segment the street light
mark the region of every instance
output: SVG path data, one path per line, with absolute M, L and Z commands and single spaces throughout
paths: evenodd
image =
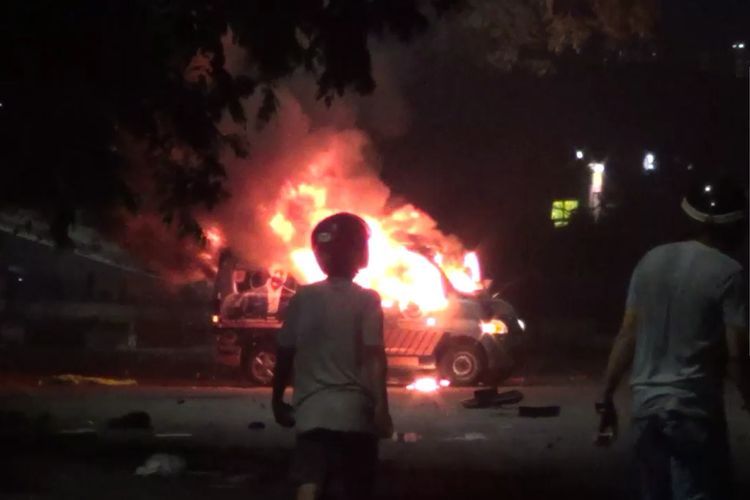
M 591 170 L 591 182 L 589 192 L 589 208 L 592 212 L 595 220 L 599 218 L 601 211 L 602 194 L 603 190 L 604 178 L 606 168 L 604 162 L 592 162 L 588 165 Z
M 652 152 L 647 152 L 644 156 L 643 163 L 643 169 L 646 171 L 652 171 L 656 169 L 656 163 L 655 156 Z
M 580 160 L 584 158 L 584 154 L 583 150 L 578 149 L 575 153 L 576 158 Z

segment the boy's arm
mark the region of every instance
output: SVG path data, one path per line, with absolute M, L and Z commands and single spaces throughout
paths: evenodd
M 275 419 L 281 426 L 291 427 L 295 424 L 292 407 L 283 400 L 286 388 L 290 385 L 296 348 L 297 336 L 297 327 L 299 315 L 299 295 L 295 295 L 290 301 L 284 323 L 277 336 L 276 364 L 274 369 L 272 399 L 272 407 Z
M 379 295 L 373 292 L 363 319 L 363 358 L 364 368 L 370 379 L 370 387 L 372 388 L 375 406 L 375 426 L 380 437 L 387 438 L 393 434 L 393 425 L 390 416 L 387 389 L 387 360 L 384 346 L 383 323 L 383 313 Z
M 375 407 L 388 411 L 387 380 L 387 361 L 384 346 L 365 346 L 364 351 L 364 361 L 367 367 L 367 371 L 372 378 L 371 383 L 374 389 Z
M 295 352 L 295 348 L 278 346 L 276 354 L 276 364 L 274 369 L 274 373 L 272 385 L 273 388 L 272 397 L 273 402 L 279 402 L 283 401 L 284 393 L 286 389 L 290 384 Z

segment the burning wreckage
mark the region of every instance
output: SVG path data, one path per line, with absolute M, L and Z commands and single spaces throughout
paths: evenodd
M 320 180 L 325 176 L 311 168 L 307 177 L 295 184 L 287 182 L 266 220 L 273 236 L 274 264 L 263 266 L 254 265 L 238 253 L 225 247 L 220 251 L 215 283 L 215 312 L 212 317 L 218 363 L 239 368 L 255 384 L 269 384 L 275 364 L 275 336 L 282 324 L 287 305 L 299 285 L 314 282 L 324 278 L 309 245 L 309 234 L 316 222 L 333 213 L 344 210 L 355 212 L 366 220 L 371 229 L 369 265 L 357 275 L 354 281 L 381 294 L 385 320 L 385 343 L 391 371 L 413 378 L 420 374 L 439 377 L 458 385 L 470 385 L 481 381 L 497 382 L 508 375 L 514 363 L 514 356 L 524 337 L 525 325 L 511 305 L 488 292 L 489 283 L 482 280 L 477 254 L 466 251 L 456 237 L 442 235 L 429 215 L 408 204 L 389 211 L 375 211 L 347 193 L 344 197 Z M 208 238 L 218 249 L 225 239 L 219 227 L 209 230 Z

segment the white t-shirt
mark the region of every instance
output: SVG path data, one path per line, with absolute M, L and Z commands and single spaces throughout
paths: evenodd
M 637 322 L 636 346 L 631 383 L 634 393 L 634 417 L 642 417 L 666 411 L 676 411 L 690 417 L 707 418 L 721 418 L 723 414 L 723 380 L 726 362 L 725 327 L 729 326 L 747 328 L 747 306 L 742 269 L 738 262 L 717 250 L 696 241 L 687 241 L 657 247 L 648 253 L 637 266 L 632 276 L 627 305 L 636 312 Z
M 277 339 L 279 347 L 295 348 L 293 389 L 293 400 L 297 432 L 301 433 L 317 428 L 350 432 L 373 432 L 374 390 L 362 364 L 364 347 L 383 347 L 383 314 L 379 295 L 346 279 L 329 279 L 310 285 L 301 287 L 289 303 L 285 321 Z

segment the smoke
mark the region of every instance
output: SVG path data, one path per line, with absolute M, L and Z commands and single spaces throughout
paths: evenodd
M 411 205 L 400 204 L 392 198 L 390 190 L 379 178 L 380 162 L 371 138 L 392 138 L 407 133 L 410 123 L 410 110 L 401 88 L 401 79 L 409 65 L 401 46 L 378 44 L 372 51 L 373 74 L 378 86 L 371 96 L 349 94 L 337 99 L 329 107 L 316 98 L 316 86 L 310 74 L 298 74 L 274 90 L 280 104 L 270 121 L 259 129 L 251 120 L 243 127 L 226 118 L 219 126 L 224 132 L 242 135 L 250 148 L 245 158 L 237 157 L 228 147 L 221 157 L 227 173 L 226 187 L 231 197 L 212 210 L 194 214 L 208 234 L 221 234 L 220 244 L 210 238 L 204 246 L 189 238 L 179 238 L 171 227 L 166 229 L 158 216 L 148 212 L 125 218 L 124 229 L 117 239 L 152 269 L 173 281 L 182 282 L 211 276 L 219 249 L 226 246 L 252 266 L 267 267 L 274 265 L 292 266 L 289 247 L 307 247 L 314 219 L 309 216 L 314 207 L 285 196 L 295 186 L 304 183 L 326 186 L 327 206 L 380 218 L 396 213 L 387 223 L 389 232 L 403 235 L 399 239 L 420 246 L 433 246 L 430 241 L 440 241 L 442 250 L 460 249 L 462 245 L 454 238 L 447 238 L 438 231 L 434 220 L 422 212 L 419 219 L 404 215 L 415 211 Z M 224 38 L 226 69 L 235 74 L 242 72 L 243 51 L 231 44 L 231 33 Z M 283 241 L 269 224 L 275 213 L 282 213 L 295 230 L 291 241 Z M 243 101 L 246 116 L 255 117 L 261 100 L 258 95 Z M 131 155 L 136 162 L 140 152 L 134 151 Z
M 251 264 L 268 266 L 278 261 L 285 248 L 268 223 L 278 209 L 281 192 L 300 182 L 323 182 L 329 189 L 329 201 L 332 205 L 370 213 L 382 213 L 388 203 L 390 192 L 378 177 L 378 163 L 368 136 L 363 130 L 355 127 L 356 113 L 347 103 L 339 102 L 329 110 L 330 115 L 315 109 L 313 114 L 307 110 L 316 103 L 305 104 L 288 87 L 277 92 L 280 103 L 279 112 L 261 131 L 247 133 L 251 149 L 249 158 L 237 158 L 228 153 L 224 159 L 228 177 L 227 187 L 231 194 L 231 198 L 213 211 L 199 217 L 205 226 L 221 228 L 228 246 Z M 300 228 L 295 238 L 302 238 L 306 228 Z M 297 207 L 296 210 L 306 210 L 312 207 Z
M 268 224 L 275 211 L 279 210 L 278 200 L 285 187 L 301 182 L 323 182 L 328 188 L 329 204 L 353 211 L 382 215 L 389 209 L 390 190 L 379 178 L 380 164 L 369 134 L 392 138 L 405 133 L 409 125 L 409 110 L 397 77 L 399 60 L 396 52 L 382 46 L 373 51 L 373 71 L 378 87 L 370 97 L 348 94 L 336 100 L 329 107 L 315 98 L 315 85 L 309 75 L 298 75 L 276 90 L 279 106 L 271 121 L 259 130 L 251 124 L 239 131 L 229 119 L 222 124 L 227 132 L 242 132 L 249 145 L 249 156 L 241 159 L 228 150 L 222 159 L 227 172 L 227 187 L 231 197 L 211 212 L 202 213 L 197 216 L 204 226 L 220 228 L 229 248 L 253 265 L 266 266 L 277 263 L 286 248 Z M 297 244 L 305 244 L 309 233 L 302 222 L 305 217 L 297 217 L 295 222 L 301 225 L 295 236 Z M 247 99 L 244 105 L 247 116 L 255 116 L 259 102 L 258 97 Z

